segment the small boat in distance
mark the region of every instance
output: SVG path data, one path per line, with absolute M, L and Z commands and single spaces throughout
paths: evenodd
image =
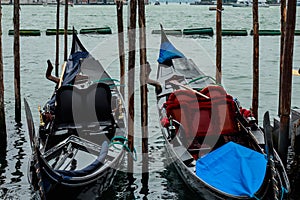
M 234 7 L 252 7 L 252 0 L 237 0 L 235 4 L 234 2 L 232 5 Z M 267 4 L 267 1 L 265 0 L 258 0 L 258 7 L 263 7 L 267 8 L 271 5 Z
M 125 106 L 114 79 L 111 78 L 101 65 L 84 47 L 73 30 L 73 39 L 71 52 L 68 61 L 64 64 L 62 75 L 60 79 L 51 75 L 53 68 L 49 60 L 46 75 L 48 79 L 56 83 L 53 95 L 43 108 L 39 109 L 40 119 L 39 130 L 36 135 L 30 107 L 26 99 L 24 99 L 30 142 L 32 150 L 32 155 L 29 160 L 28 179 L 32 187 L 42 199 L 77 199 L 79 194 L 81 199 L 90 199 L 89 195 L 100 196 L 110 186 L 121 163 L 125 154 L 125 148 L 115 148 L 116 144 L 123 146 L 127 145 L 127 135 Z
M 242 107 L 237 99 L 231 96 L 222 86 L 218 85 L 212 77 L 203 73 L 191 59 L 185 57 L 169 40 L 161 27 L 161 42 L 158 62 L 157 79 L 155 84 L 157 104 L 162 134 L 165 140 L 165 145 L 169 161 L 175 168 L 186 184 L 203 199 L 224 199 L 239 200 L 262 199 L 287 199 L 290 188 L 289 181 L 283 163 L 273 147 L 271 126 L 268 111 L 264 117 L 264 125 L 263 129 L 257 125 L 256 119 L 252 117 L 251 111 Z

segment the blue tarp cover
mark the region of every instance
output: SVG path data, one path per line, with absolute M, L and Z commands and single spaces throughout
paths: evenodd
M 239 196 L 246 196 L 253 197 L 258 190 L 262 184 L 266 173 L 267 161 L 266 157 L 262 154 L 233 142 L 230 142 L 203 157 L 197 160 L 196 165 L 196 173 L 203 181 L 217 189 L 222 191 L 228 194 Z

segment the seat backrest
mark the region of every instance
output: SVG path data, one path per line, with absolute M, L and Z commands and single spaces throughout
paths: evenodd
M 87 90 L 86 97 L 86 110 L 90 117 L 87 117 L 88 120 L 94 120 L 90 118 L 92 117 L 98 121 L 114 121 L 113 118 L 112 112 L 111 101 L 112 96 L 111 91 L 108 85 L 103 83 L 99 83 L 89 87 Z
M 103 83 L 100 83 L 89 86 L 87 89 L 80 89 L 73 86 L 63 86 L 58 89 L 56 96 L 55 119 L 55 123 L 57 127 L 68 125 L 70 126 L 77 125 L 81 125 L 95 122 L 104 121 L 108 121 L 114 123 L 111 106 L 111 92 L 109 86 Z
M 206 95 L 210 97 L 210 99 L 206 99 L 196 94 L 192 91 L 188 90 L 177 90 L 169 96 L 168 100 L 165 104 L 168 116 L 170 116 L 181 123 L 185 129 L 186 137 L 190 139 L 201 136 L 233 133 L 238 130 L 234 119 L 235 114 L 235 110 L 236 110 L 232 96 L 228 95 L 222 87 L 218 86 L 209 86 L 201 91 Z
M 55 117 L 55 124 L 60 125 L 74 125 L 74 115 L 79 116 L 80 116 L 81 111 L 82 99 L 81 94 L 72 86 L 61 86 L 57 91 L 56 96 Z M 72 109 L 75 108 L 77 109 Z

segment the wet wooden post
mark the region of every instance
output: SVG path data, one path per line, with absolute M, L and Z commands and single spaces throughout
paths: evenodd
M 6 130 L 5 113 L 4 94 L 4 88 L 3 71 L 3 63 L 2 46 L 2 1 L 0 0 L 0 135 L 1 141 L 4 140 L 2 141 L 6 140 L 7 135 L 6 134 Z
M 64 61 L 67 61 L 68 57 L 67 58 L 68 52 L 68 40 L 67 42 L 68 38 L 68 0 L 65 0 L 65 17 L 64 32 Z
M 258 107 L 259 87 L 259 29 L 258 10 L 258 0 L 253 0 L 253 5 L 252 9 L 253 15 L 253 81 L 252 100 L 252 113 L 254 117 L 258 120 Z
M 287 157 L 289 141 L 289 129 L 291 105 L 292 83 L 293 56 L 294 42 L 295 23 L 296 19 L 296 0 L 288 0 L 287 14 L 285 34 L 284 38 L 283 57 L 282 78 L 281 87 L 281 91 L 285 93 L 281 95 L 280 116 L 280 133 L 278 147 L 280 156 L 282 160 L 285 167 L 287 163 Z
M 286 24 L 286 0 L 281 0 L 281 32 L 280 49 L 280 57 L 279 80 L 279 97 L 278 112 L 278 116 L 282 115 L 281 114 L 280 112 L 281 99 L 281 95 L 283 94 L 281 90 L 282 75 L 283 61 L 283 52 L 284 40 Z
M 147 90 L 148 92 L 146 78 L 148 79 L 148 76 L 146 67 L 148 67 L 146 63 L 147 63 L 146 44 L 146 33 L 145 10 L 145 4 L 144 0 L 140 0 L 138 1 L 139 25 L 139 33 L 140 55 L 140 85 L 141 97 L 140 95 L 141 101 L 141 114 L 142 136 L 142 157 L 143 161 L 142 168 L 142 182 L 143 188 L 148 188 L 149 173 L 148 172 L 148 101 Z
M 59 25 L 60 15 L 59 17 L 60 9 L 60 0 L 57 0 L 57 6 L 56 21 L 56 52 L 55 67 L 55 76 L 58 77 L 59 75 L 58 71 L 59 67 Z
M 20 16 L 20 5 L 19 0 L 15 0 L 14 3 L 14 19 L 13 17 L 14 25 L 14 81 L 15 101 L 15 119 L 16 123 L 20 123 L 21 121 L 21 105 L 20 86 L 20 22 L 19 24 Z
M 125 95 L 124 87 L 123 87 L 125 84 L 125 58 L 124 41 L 124 37 L 123 18 L 123 2 L 122 0 L 118 0 L 116 1 L 117 15 L 118 33 L 118 39 L 119 53 L 120 71 L 120 85 L 121 83 L 120 92 L 124 99 L 125 98 L 124 93 Z
M 128 119 L 128 146 L 133 153 L 134 145 L 134 99 L 135 67 L 135 57 L 136 51 L 135 53 L 136 43 L 136 11 L 137 5 L 136 0 L 130 0 L 129 7 L 130 5 L 130 15 L 128 12 L 129 17 L 128 36 L 129 48 L 128 69 L 128 110 L 129 114 Z M 130 183 L 133 182 L 133 159 L 129 154 L 128 159 L 128 178 Z
M 222 0 L 217 0 L 216 18 L 216 82 L 217 84 L 221 84 L 222 76 L 222 69 L 221 65 L 222 57 L 222 22 L 221 24 L 222 18 L 221 20 L 222 12 Z

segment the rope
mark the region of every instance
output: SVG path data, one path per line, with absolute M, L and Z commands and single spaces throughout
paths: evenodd
M 118 141 L 113 141 L 118 139 L 121 140 L 119 139 L 126 141 L 127 143 L 128 139 L 122 136 L 114 136 L 111 140 L 110 144 L 109 145 L 109 146 L 113 146 L 115 148 L 119 150 L 122 150 L 114 145 L 121 145 L 132 157 L 134 161 L 137 161 L 137 153 L 135 148 L 133 146 L 133 150 L 131 152 L 131 150 L 125 143 Z
M 110 81 L 121 82 L 119 80 L 111 78 L 101 78 L 103 79 L 99 79 L 91 82 L 93 82 L 96 83 Z
M 213 77 L 206 75 L 202 75 L 204 76 L 201 76 L 197 78 L 193 79 L 186 84 L 189 84 L 195 82 L 204 78 L 209 78 L 213 80 L 215 83 L 216 81 Z

